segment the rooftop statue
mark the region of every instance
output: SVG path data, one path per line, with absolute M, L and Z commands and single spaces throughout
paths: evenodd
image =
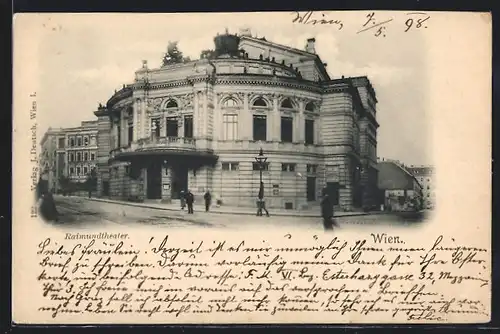
M 226 28 L 226 34 L 222 35 L 218 35 L 214 38 L 215 46 L 215 57 L 221 57 L 225 56 L 237 58 L 239 57 L 241 53 L 238 46 L 241 38 L 233 34 L 229 34 Z

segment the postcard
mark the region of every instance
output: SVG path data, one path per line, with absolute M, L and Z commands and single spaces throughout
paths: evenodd
M 302 12 L 187 13 L 144 14 L 134 13 L 20 13 L 13 18 L 13 235 L 12 320 L 18 324 L 236 324 L 487 323 L 491 317 L 491 17 L 490 13 L 393 11 L 306 11 Z

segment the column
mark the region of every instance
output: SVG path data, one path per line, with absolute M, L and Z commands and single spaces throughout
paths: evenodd
M 297 129 L 297 135 L 298 133 L 297 141 L 302 144 L 306 143 L 305 142 L 305 118 L 304 111 L 305 103 L 302 99 L 299 102 L 299 111 L 297 115 L 298 116 Z
M 193 104 L 193 134 L 194 138 L 198 138 L 199 136 L 198 126 L 199 120 L 199 104 L 198 93 L 195 89 L 194 91 Z
M 149 137 L 149 133 L 147 132 L 148 128 L 147 113 L 147 108 L 146 101 L 143 99 L 141 99 L 140 102 L 141 109 L 141 113 L 140 118 L 141 116 L 140 133 L 140 138 L 144 138 Z
M 300 109 L 295 118 L 297 119 L 296 122 L 296 133 L 297 133 L 296 137 L 296 141 L 299 143 L 303 144 L 305 141 L 305 121 L 304 114 L 302 109 Z
M 273 108 L 270 116 L 271 116 L 270 122 L 272 126 L 271 128 L 270 137 L 272 141 L 275 141 L 280 142 L 281 140 L 281 113 L 279 109 L 278 102 L 278 96 L 275 95 L 273 98 Z
M 138 120 L 139 102 L 136 100 L 134 103 L 133 110 L 132 108 L 133 114 L 133 141 L 136 142 L 138 138 L 139 131 L 138 126 Z
M 162 113 L 161 115 L 160 113 L 160 137 L 165 137 L 167 136 L 166 123 L 166 115 Z
M 219 108 L 218 98 L 219 100 L 219 94 L 214 93 L 214 97 L 213 102 L 214 105 L 212 119 L 213 117 L 213 129 L 212 138 L 215 142 L 219 140 L 221 136 L 221 131 L 222 127 L 221 126 L 222 122 L 221 111 Z M 240 133 L 239 131 L 238 134 Z
M 249 94 L 245 93 L 243 99 L 243 109 L 240 113 L 238 121 L 239 133 L 239 138 L 243 140 L 249 140 L 253 139 L 252 137 L 253 121 L 253 115 L 251 110 L 249 107 L 248 95 Z
M 208 90 L 204 90 L 206 91 L 203 94 L 203 124 L 202 131 L 203 137 L 208 137 Z

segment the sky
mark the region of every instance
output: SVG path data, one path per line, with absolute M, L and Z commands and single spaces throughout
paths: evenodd
M 54 127 L 78 126 L 82 120 L 96 119 L 93 114 L 99 103 L 106 103 L 115 90 L 133 81 L 135 71 L 142 66 L 142 60 L 147 60 L 149 67 L 155 68 L 159 66 L 169 41 L 178 41 L 178 46 L 185 56 L 197 60 L 201 50 L 214 48 L 213 37 L 227 28 L 230 33 L 238 33 L 241 28 L 249 28 L 254 36 L 263 37 L 270 41 L 303 49 L 308 38 L 316 37 L 316 53 L 328 64 L 327 69 L 332 78 L 365 75 L 370 79 L 377 95 L 377 119 L 380 124 L 378 135 L 378 157 L 397 159 L 409 165 L 431 164 L 431 152 L 427 138 L 429 123 L 429 90 L 426 84 L 429 69 L 426 65 L 425 40 L 422 35 L 412 30 L 405 34 L 407 13 L 399 12 L 377 12 L 367 27 L 392 18 L 381 32 L 380 36 L 374 37 L 378 27 L 358 34 L 367 20 L 367 12 L 314 12 L 313 17 L 342 21 L 343 27 L 339 30 L 337 25 L 306 25 L 291 22 L 298 14 L 291 12 L 274 13 L 128 14 L 33 14 L 38 37 L 34 49 L 38 63 L 38 87 L 39 131 L 43 134 L 49 126 Z

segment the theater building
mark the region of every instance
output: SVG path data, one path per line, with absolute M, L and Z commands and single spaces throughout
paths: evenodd
M 329 192 L 338 206 L 348 210 L 374 205 L 377 191 L 377 146 L 376 95 L 367 77 L 359 77 L 331 79 L 314 47 L 315 39 L 309 39 L 304 51 L 245 35 L 239 36 L 227 34 L 215 36 L 215 49 L 197 60 L 152 69 L 145 63 L 135 74 L 135 82 L 125 85 L 95 111 L 98 121 L 98 191 L 101 196 L 134 201 L 156 200 L 169 202 L 178 199 L 180 190 L 190 189 L 199 200 L 207 189 L 224 205 L 255 206 L 261 175 L 264 183 L 266 206 L 273 208 L 301 209 L 319 205 L 322 188 Z M 255 159 L 261 148 L 267 160 L 261 167 Z

